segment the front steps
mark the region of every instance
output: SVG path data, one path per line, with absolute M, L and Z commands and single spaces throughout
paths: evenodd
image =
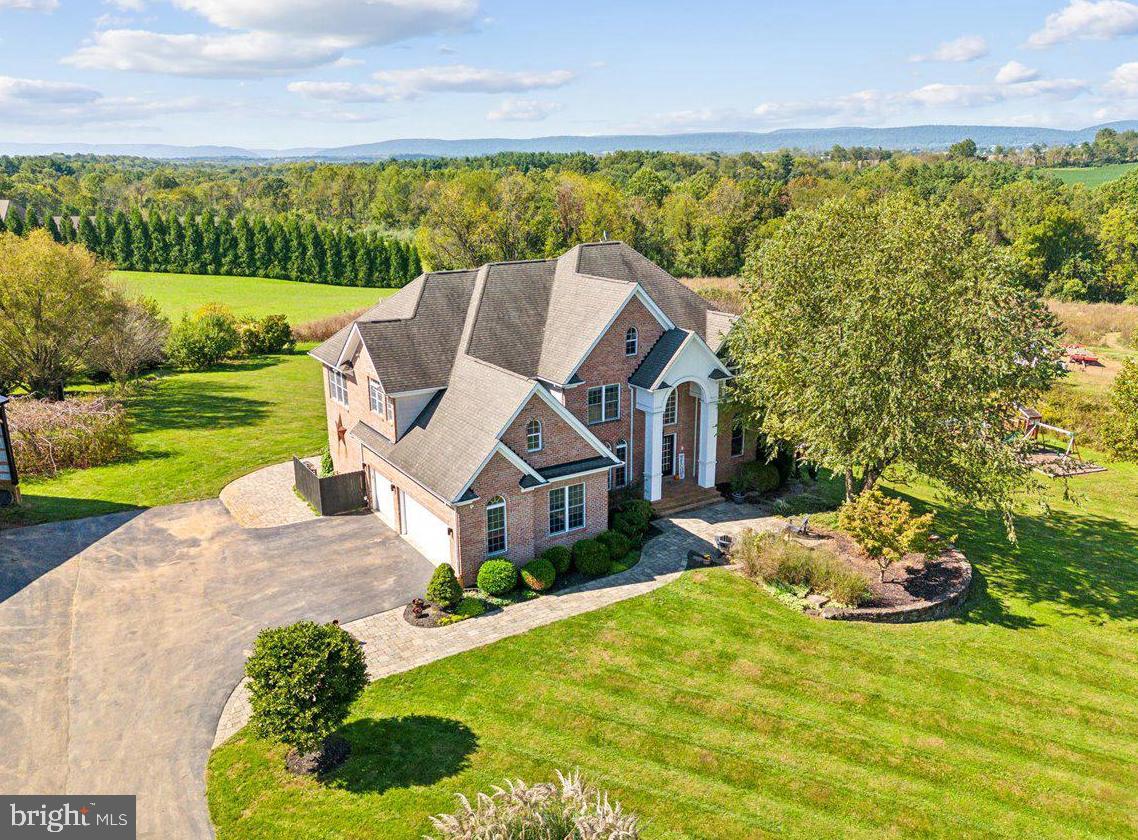
M 717 503 L 723 500 L 723 496 L 714 488 L 703 488 L 693 481 L 675 481 L 665 478 L 663 485 L 663 498 L 653 503 L 653 509 L 659 517 L 665 517 L 689 510 Z

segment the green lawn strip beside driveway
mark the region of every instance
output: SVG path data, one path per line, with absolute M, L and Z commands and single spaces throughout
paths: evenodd
M 1075 481 L 1079 504 L 1064 501 L 1056 486 L 1050 512 L 1024 511 L 1018 544 L 1007 543 L 997 516 L 951 510 L 920 482 L 892 488 L 919 506 L 937 510 L 939 531 L 954 534 L 976 567 L 976 585 L 964 615 L 952 620 L 903 627 L 820 621 L 796 613 L 728 570 L 693 571 L 658 591 L 372 683 L 343 731 L 353 743 L 353 758 L 325 782 L 294 778 L 283 769 L 283 751 L 243 731 L 212 754 L 209 776 L 210 808 L 221 839 L 376 836 L 414 839 L 430 831 L 427 815 L 456 807 L 455 793 L 472 795 L 508 778 L 549 779 L 556 769 L 578 769 L 645 819 L 645 837 L 841 836 L 846 837 L 1117 837 L 1138 832 L 1138 537 L 1138 467 L 1109 462 L 1110 471 Z M 825 485 L 818 494 L 835 502 L 837 483 Z
M 135 455 L 124 462 L 83 470 L 68 471 L 50 479 L 29 479 L 22 482 L 23 505 L 0 513 L 0 523 L 33 523 L 95 515 L 136 507 L 146 507 L 214 497 L 227 483 L 255 469 L 299 455 L 313 454 L 327 443 L 319 364 L 305 354 L 308 344 L 292 354 L 237 361 L 207 371 L 163 373 L 139 395 L 126 401 L 133 426 Z

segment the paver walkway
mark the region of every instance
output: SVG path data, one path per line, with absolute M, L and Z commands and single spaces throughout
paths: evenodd
M 403 619 L 403 606 L 345 624 L 344 628 L 363 642 L 370 679 L 374 680 L 500 640 L 581 613 L 587 612 L 648 592 L 674 580 L 685 567 L 689 551 L 712 552 L 716 535 L 726 534 L 734 536 L 747 529 L 779 531 L 786 523 L 782 518 L 768 515 L 762 507 L 721 503 L 656 521 L 663 533 L 646 543 L 640 562 L 630 570 L 512 606 L 492 614 L 440 628 L 414 628 Z M 241 682 L 232 694 L 221 715 L 213 745 L 217 746 L 247 724 L 250 714 L 246 680 Z
M 317 516 L 310 506 L 294 492 L 294 467 L 292 460 L 261 469 L 233 481 L 220 492 L 220 499 L 234 520 L 243 528 L 269 528 L 315 520 Z M 316 459 L 303 459 L 308 463 Z

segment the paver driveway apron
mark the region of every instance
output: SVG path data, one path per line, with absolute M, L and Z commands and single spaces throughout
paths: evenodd
M 220 710 L 241 674 L 249 642 L 261 627 L 305 618 L 347 621 L 395 607 L 421 592 L 434 567 L 373 515 L 338 517 L 270 529 L 242 530 L 215 500 L 0 533 L 0 730 L 4 735 L 0 772 L 0 790 L 11 793 L 137 793 L 141 838 L 211 838 L 204 793 L 204 771 Z

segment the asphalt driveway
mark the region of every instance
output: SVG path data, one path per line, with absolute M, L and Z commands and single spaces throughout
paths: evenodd
M 141 838 L 212 838 L 204 794 L 205 767 L 220 710 L 242 673 L 245 656 L 258 629 L 304 618 L 347 621 L 395 607 L 422 591 L 433 566 L 372 515 L 336 517 L 270 529 L 241 530 L 217 500 L 13 530 L 0 536 L 0 791 L 7 793 L 137 793 Z

